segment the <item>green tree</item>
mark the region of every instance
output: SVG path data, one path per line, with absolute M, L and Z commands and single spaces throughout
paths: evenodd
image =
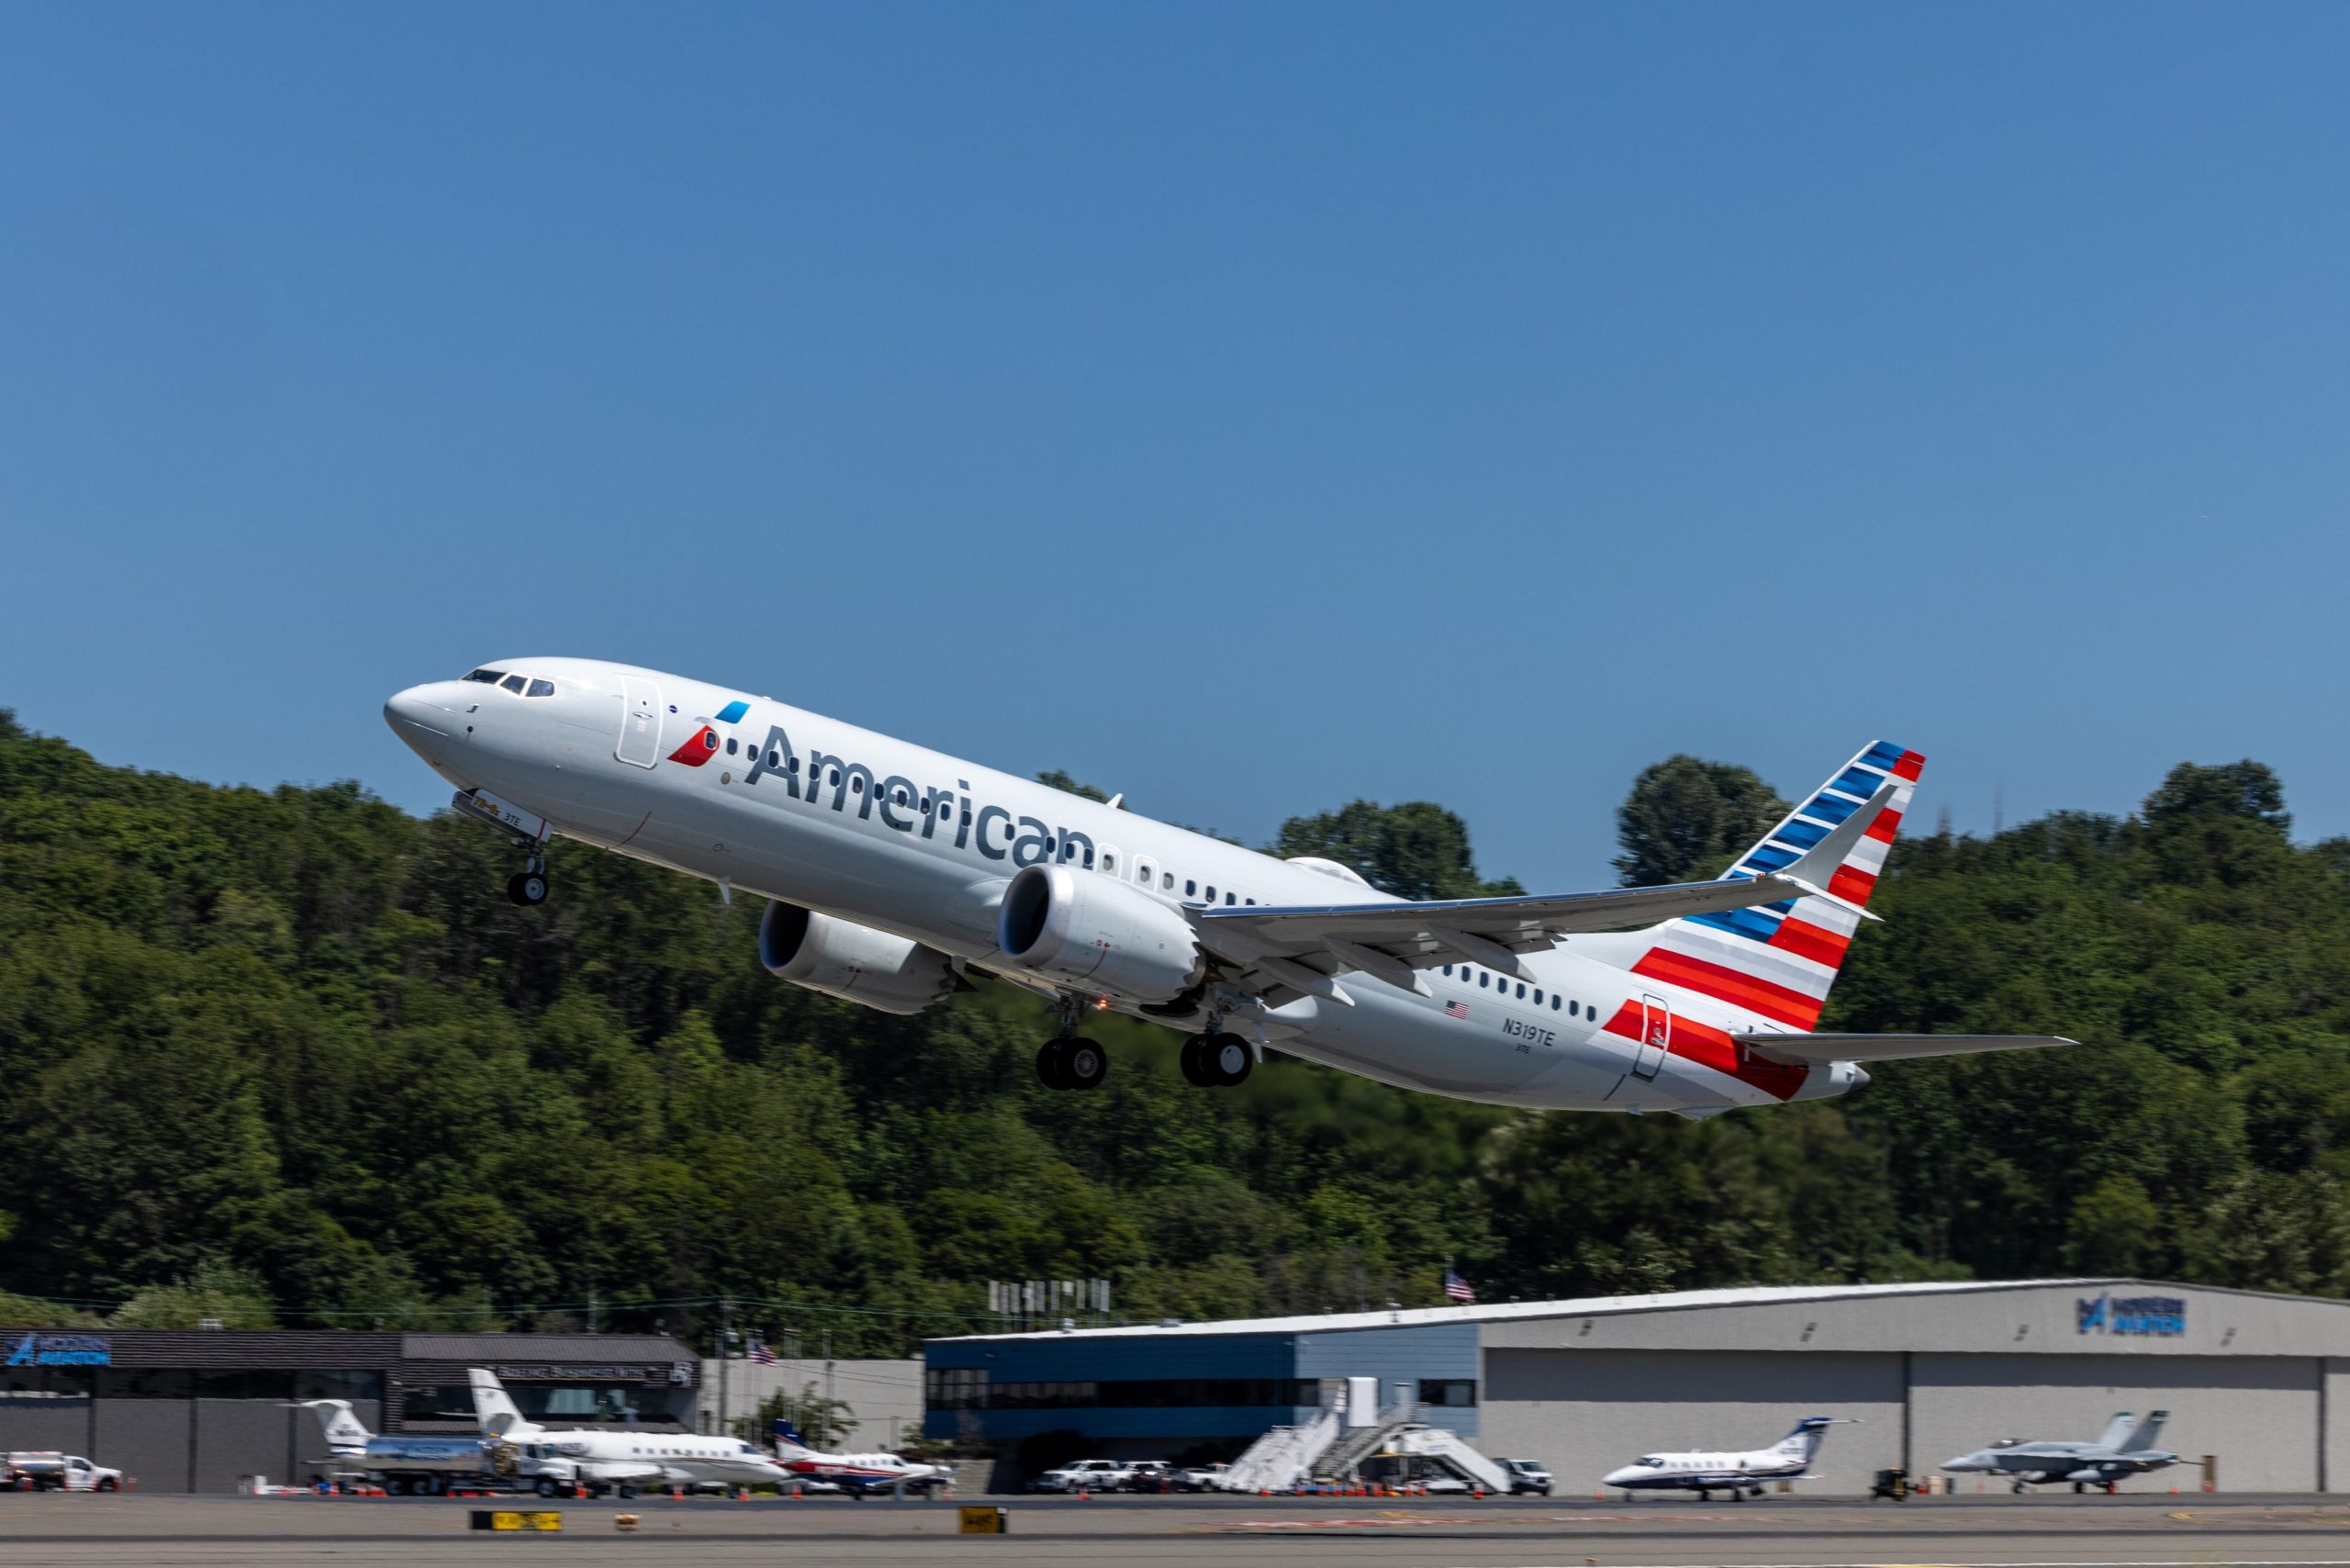
M 1642 770 L 1618 813 L 1618 838 L 1623 852 L 1612 862 L 1625 886 L 1669 884 L 1717 877 L 1789 812 L 1790 806 L 1748 768 L 1681 754 Z
M 1334 812 L 1288 819 L 1279 834 L 1275 852 L 1285 857 L 1316 857 L 1334 860 L 1360 873 L 1374 887 L 1406 899 L 1422 900 L 1506 895 L 1524 890 L 1514 879 L 1484 880 L 1476 870 L 1465 823 L 1454 813 L 1430 802 L 1416 801 L 1387 807 L 1359 799 Z

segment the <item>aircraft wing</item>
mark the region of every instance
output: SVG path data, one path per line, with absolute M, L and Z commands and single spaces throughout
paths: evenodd
M 1266 990 L 1283 989 L 1349 1001 L 1329 978 L 1341 970 L 1360 970 L 1408 991 L 1428 993 L 1413 971 L 1451 962 L 1476 964 L 1505 973 L 1520 973 L 1515 955 L 1548 948 L 1561 936 L 1651 924 L 1671 919 L 1812 897 L 1843 902 L 1822 890 L 1897 792 L 1890 782 L 1797 860 L 1776 871 L 1702 882 L 1564 894 L 1415 902 L 1395 900 L 1315 906 L 1225 906 L 1195 912 L 1202 942 Z
M 1873 1034 L 1793 1034 L 1764 1032 L 1739 1032 L 1730 1038 L 1764 1058 L 1790 1065 L 1818 1066 L 1842 1060 L 1862 1063 L 1988 1052 L 2011 1049 L 2075 1046 L 2080 1042 L 2059 1036 Z

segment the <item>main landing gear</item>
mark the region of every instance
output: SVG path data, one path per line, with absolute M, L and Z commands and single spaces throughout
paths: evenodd
M 1213 1019 L 1210 1033 L 1187 1039 L 1181 1050 L 1181 1070 L 1186 1081 L 1200 1088 L 1233 1087 L 1247 1080 L 1253 1067 L 1254 1053 L 1242 1036 L 1217 1029 Z
M 1109 1058 L 1105 1050 L 1098 1042 L 1075 1033 L 1083 1003 L 1073 998 L 1064 998 L 1060 1005 L 1060 1025 L 1056 1036 L 1040 1048 L 1035 1065 L 1039 1081 L 1048 1088 L 1058 1090 L 1091 1090 L 1099 1087 L 1106 1077 Z
M 509 900 L 518 905 L 534 907 L 545 902 L 549 890 L 544 854 L 541 846 L 526 842 L 526 857 L 524 868 L 509 879 L 506 888 Z

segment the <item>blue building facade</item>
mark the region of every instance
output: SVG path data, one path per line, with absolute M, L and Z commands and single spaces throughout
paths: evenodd
M 1096 1329 L 937 1339 L 926 1344 L 926 1436 L 1006 1444 L 1046 1432 L 1072 1430 L 1095 1439 L 1113 1456 L 1139 1457 L 1150 1451 L 1253 1439 L 1272 1426 L 1308 1420 L 1353 1377 L 1376 1377 L 1381 1406 L 1416 1402 L 1429 1418 L 1469 1437 L 1477 1433 L 1479 1328 L 1473 1322 L 1316 1328 L 1247 1328 L 1225 1333 L 1207 1325 L 1173 1328 Z

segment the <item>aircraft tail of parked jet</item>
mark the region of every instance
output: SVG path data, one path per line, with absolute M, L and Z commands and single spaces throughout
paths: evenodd
M 1827 1427 L 1837 1423 L 1833 1418 L 1813 1417 L 1804 1418 L 1770 1450 L 1774 1458 L 1790 1461 L 1807 1469 L 1818 1450 Z
M 518 1439 L 537 1429 L 525 1417 L 498 1378 L 487 1369 L 476 1368 L 468 1370 L 476 1413 L 482 1431 L 495 1437 Z
M 297 1407 L 309 1409 L 315 1413 L 321 1425 L 325 1439 L 331 1448 L 338 1450 L 348 1448 L 364 1449 L 373 1435 L 355 1415 L 352 1403 L 346 1400 L 320 1398 L 297 1402 Z
M 2165 1410 L 2154 1410 L 2119 1445 L 2124 1452 L 2135 1453 L 2154 1449 L 2169 1413 Z
M 2137 1421 L 2133 1413 L 2126 1411 L 2114 1414 L 2094 1446 L 2103 1450 L 2117 1450 L 2127 1446 L 2127 1440 Z

